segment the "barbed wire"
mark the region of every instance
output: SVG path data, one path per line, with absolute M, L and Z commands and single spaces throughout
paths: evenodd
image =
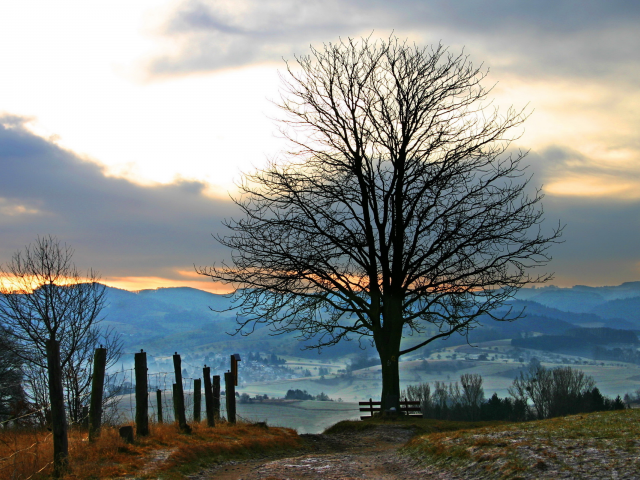
M 34 415 L 43 411 L 47 409 L 52 404 L 48 403 L 40 404 L 43 406 L 37 410 L 29 412 L 20 416 L 11 418 L 0 422 L 0 426 L 1 425 Z M 91 395 L 91 391 L 78 397 L 78 401 L 79 400 L 89 397 Z
M 54 461 L 51 461 L 46 464 L 46 465 L 36 472 L 27 478 L 26 480 L 29 480 L 39 473 L 40 473 L 46 468 L 54 463 Z
M 52 436 L 52 433 L 49 433 L 44 439 L 40 441 L 36 441 L 35 443 L 30 446 L 20 450 L 14 452 L 10 455 L 6 457 L 2 458 L 0 458 L 0 462 L 6 461 L 7 460 L 22 452 L 29 450 L 35 446 L 36 446 L 45 442 L 48 438 Z

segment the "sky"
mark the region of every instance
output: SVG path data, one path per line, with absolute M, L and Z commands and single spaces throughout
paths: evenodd
M 526 161 L 544 195 L 545 215 L 549 224 L 566 223 L 562 244 L 553 246 L 548 271 L 555 272 L 554 285 L 613 285 L 640 279 L 640 134 L 640 3 L 636 1 L 546 0 L 460 0 L 453 2 L 442 0 L 345 0 L 123 1 L 9 0 L 0 2 L 0 264 L 10 261 L 12 254 L 42 235 L 53 235 L 74 248 L 78 268 L 99 270 L 103 283 L 132 290 L 184 285 L 221 293 L 226 288 L 196 274 L 193 267 L 218 263 L 230 255 L 211 236 L 225 231 L 222 221 L 238 213 L 229 198 L 242 174 L 259 168 L 286 148 L 275 123 L 279 113 L 273 103 L 278 97 L 286 60 L 309 53 L 309 48 L 349 37 L 387 38 L 391 33 L 422 46 L 441 43 L 455 53 L 464 49 L 473 63 L 489 68 L 488 84 L 495 84 L 492 96 L 497 106 L 524 108 L 531 114 L 515 146 L 530 151 Z

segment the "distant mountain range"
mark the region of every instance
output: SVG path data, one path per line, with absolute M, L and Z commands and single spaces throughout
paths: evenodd
M 592 287 L 579 285 L 569 288 L 563 288 L 552 286 L 548 286 L 540 288 L 523 288 L 516 294 L 516 299 L 531 301 L 566 312 L 581 313 L 603 313 L 605 318 L 613 318 L 609 314 L 615 311 L 610 309 L 612 301 L 635 301 L 636 306 L 640 300 L 640 281 L 635 282 L 626 282 L 618 286 Z M 636 314 L 639 322 L 640 315 Z
M 228 335 L 235 330 L 235 314 L 229 310 L 232 306 L 229 296 L 214 294 L 188 287 L 164 288 L 134 292 L 107 287 L 107 306 L 104 310 L 104 325 L 112 326 L 123 335 L 126 349 L 143 349 L 158 354 L 196 348 L 215 351 L 225 350 L 244 351 L 276 351 L 282 354 L 300 355 L 300 345 L 291 334 L 272 336 L 268 327 L 258 326 L 253 334 L 247 337 Z M 503 308 L 524 309 L 526 317 L 513 322 L 497 322 L 488 318 L 480 319 L 485 328 L 474 329 L 470 337 L 474 342 L 497 338 L 512 338 L 533 332 L 551 335 L 560 335 L 576 327 L 604 327 L 629 330 L 640 330 L 640 282 L 628 282 L 618 286 L 606 287 L 576 286 L 572 288 L 545 287 L 521 289 L 514 300 Z M 358 350 L 358 342 L 348 342 L 327 350 L 328 355 L 341 355 Z M 444 343 L 461 343 L 467 340 L 455 335 Z M 420 340 L 414 336 L 407 341 L 413 343 Z M 442 342 L 437 342 L 438 347 L 444 346 Z

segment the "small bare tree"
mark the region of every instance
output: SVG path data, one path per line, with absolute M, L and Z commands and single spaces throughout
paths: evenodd
M 98 276 L 92 270 L 85 276 L 81 276 L 72 261 L 73 251 L 53 236 L 37 237 L 36 242 L 15 253 L 11 261 L 0 269 L 0 321 L 7 327 L 16 345 L 15 353 L 28 363 L 46 370 L 48 377 L 48 390 L 54 441 L 54 474 L 59 477 L 68 467 L 68 447 L 66 414 L 64 404 L 63 371 L 73 364 L 73 360 L 81 351 L 92 334 L 105 301 L 105 286 L 98 283 Z
M 118 362 L 122 353 L 122 344 L 121 335 L 110 328 L 102 329 L 95 325 L 88 333 L 82 343 L 78 347 L 63 371 L 63 379 L 67 401 L 67 407 L 69 414 L 69 418 L 72 423 L 80 423 L 82 419 L 82 410 L 89 402 L 89 395 L 92 382 L 93 356 L 96 348 L 100 346 L 105 347 L 107 354 L 106 366 L 107 370 Z M 103 396 L 103 405 L 109 404 L 113 395 L 106 392 Z
M 484 400 L 483 379 L 480 374 L 467 374 L 469 373 L 461 375 L 460 381 L 462 388 L 462 405 L 471 408 L 480 408 L 480 407 Z
M 547 369 L 538 363 L 521 372 L 514 380 L 509 389 L 509 393 L 514 399 L 526 402 L 530 401 L 533 405 L 537 418 L 542 419 L 566 414 L 574 408 L 576 404 L 585 393 L 592 390 L 595 385 L 594 379 L 580 370 L 573 369 L 569 367 L 559 367 L 552 369 Z

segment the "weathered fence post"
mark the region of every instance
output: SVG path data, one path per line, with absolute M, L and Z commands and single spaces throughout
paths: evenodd
M 210 367 L 205 366 L 203 369 L 204 386 L 205 398 L 205 407 L 207 418 L 207 425 L 211 427 L 215 426 L 214 408 L 213 401 L 213 394 L 210 373 Z
M 234 376 L 232 372 L 227 372 L 224 374 L 225 380 L 225 389 L 226 401 L 227 417 L 227 421 L 231 423 L 236 423 L 236 409 L 235 386 L 235 380 Z
M 136 410 L 136 432 L 137 436 L 146 436 L 149 434 L 148 411 L 148 394 L 147 371 L 147 363 L 146 354 L 142 349 L 141 352 L 134 354 L 136 387 L 135 388 Z
M 129 425 L 129 426 L 120 427 L 119 430 L 119 436 L 127 443 L 131 444 L 134 440 L 133 427 Z
M 94 350 L 94 359 L 92 385 L 90 402 L 89 419 L 89 441 L 93 443 L 100 435 L 102 412 L 102 407 L 106 362 L 107 350 L 101 347 Z
M 181 358 L 176 352 L 173 357 L 174 369 L 176 381 L 176 387 L 174 390 L 174 404 L 177 410 L 177 419 L 181 430 L 186 433 L 190 433 L 191 429 L 186 420 L 184 396 L 181 367 Z
M 194 404 L 193 411 L 193 421 L 199 423 L 201 420 L 201 379 L 194 379 L 194 389 L 193 396 L 194 394 L 193 406 Z
M 174 422 L 179 422 L 178 403 L 179 402 L 175 399 L 178 397 L 179 393 L 178 389 L 177 384 L 174 383 L 172 386 L 173 409 L 174 413 Z
M 215 375 L 217 376 L 213 376 L 212 394 L 213 400 L 213 407 L 214 417 L 219 420 L 220 417 L 220 408 L 221 404 L 220 391 L 221 391 L 220 384 L 220 375 Z
M 52 430 L 54 453 L 54 469 L 53 476 L 56 478 L 60 477 L 69 469 L 67 425 L 64 403 L 64 393 L 62 385 L 62 372 L 60 358 L 60 342 L 52 338 L 46 341 L 46 346 L 50 404 L 51 412 Z
M 163 424 L 162 395 L 162 391 L 158 388 L 156 392 L 157 412 L 157 420 L 159 424 Z
M 88 432 L 89 426 L 89 408 L 87 405 L 83 405 L 82 407 L 81 422 L 82 428 L 87 430 Z

